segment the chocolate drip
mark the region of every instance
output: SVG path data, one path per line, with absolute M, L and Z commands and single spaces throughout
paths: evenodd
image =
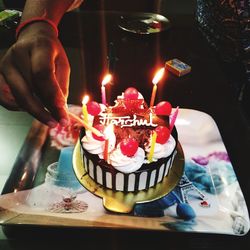
M 146 180 L 145 189 L 150 188 L 150 184 L 151 176 L 153 176 L 153 172 L 155 171 L 155 176 L 153 182 L 153 186 L 162 181 L 165 176 L 169 175 L 169 172 L 174 160 L 177 150 L 175 149 L 173 153 L 169 157 L 159 159 L 157 162 L 153 162 L 148 164 L 144 163 L 140 169 L 133 173 L 126 174 L 118 171 L 111 165 L 106 162 L 102 159 L 100 159 L 98 155 L 94 155 L 90 153 L 84 149 L 81 142 L 81 148 L 82 162 L 84 163 L 86 172 L 89 174 L 90 167 L 89 166 L 90 160 L 93 165 L 93 176 L 90 176 L 94 181 L 106 188 L 108 183 L 107 180 L 107 174 L 111 175 L 111 189 L 116 191 L 116 184 L 117 180 L 116 177 L 117 173 L 121 173 L 123 177 L 124 183 L 121 188 L 123 192 L 129 192 L 129 185 L 134 185 L 131 192 L 138 192 L 139 187 L 139 183 L 140 177 L 142 173 L 147 173 Z M 97 168 L 99 166 L 102 173 L 102 183 L 98 182 L 97 177 L 98 177 Z M 163 174 L 161 180 L 158 181 L 160 170 L 162 167 L 164 163 Z M 172 134 L 176 141 L 178 142 L 176 129 L 174 129 Z M 129 181 L 132 175 L 136 176 L 133 182 L 129 183 Z M 85 135 L 85 131 L 83 130 L 81 131 L 80 140 Z

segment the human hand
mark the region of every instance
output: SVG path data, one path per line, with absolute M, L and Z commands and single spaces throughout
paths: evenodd
M 66 125 L 68 120 L 66 108 L 66 102 L 68 94 L 68 89 L 70 70 L 69 63 L 65 52 L 53 29 L 46 22 L 36 22 L 23 29 L 16 42 L 7 52 L 0 62 L 0 104 L 9 109 L 20 109 L 25 110 L 42 122 L 52 127 L 56 126 L 58 121 L 62 125 Z

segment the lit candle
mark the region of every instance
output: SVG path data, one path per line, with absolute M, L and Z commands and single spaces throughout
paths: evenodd
M 82 110 L 83 118 L 86 123 L 88 123 L 88 113 L 86 104 L 87 104 L 89 100 L 89 96 L 87 94 L 82 100 Z
M 76 122 L 81 125 L 87 130 L 91 131 L 93 133 L 97 136 L 99 137 L 103 137 L 104 135 L 98 130 L 87 123 L 80 118 L 76 115 L 70 112 L 68 112 L 69 117 Z
M 151 164 L 152 161 L 155 148 L 156 141 L 157 137 L 157 134 L 154 130 L 153 133 L 151 140 L 151 144 L 150 151 L 148 155 L 148 160 Z
M 113 131 L 113 125 L 111 124 L 108 126 L 107 126 L 104 132 L 105 138 L 104 151 L 103 156 L 104 154 L 104 159 L 109 165 L 109 139 L 112 135 Z
M 157 85 L 159 81 L 160 81 L 164 74 L 165 68 L 160 68 L 162 69 L 158 70 L 152 81 L 153 85 L 154 85 L 153 88 L 151 96 L 150 105 L 150 107 L 153 107 L 154 105 L 156 95 L 157 89 Z
M 102 85 L 101 87 L 102 103 L 102 104 L 106 105 L 106 90 L 105 85 L 109 83 L 112 79 L 112 75 L 110 74 L 106 74 L 104 78 L 101 85 Z

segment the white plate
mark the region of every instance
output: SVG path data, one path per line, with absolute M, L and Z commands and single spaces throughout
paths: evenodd
M 191 181 L 199 186 L 204 194 L 209 204 L 209 207 L 201 207 L 199 199 L 194 195 L 190 195 L 189 200 L 190 205 L 196 213 L 196 217 L 192 220 L 186 221 L 179 218 L 176 212 L 176 203 L 164 210 L 164 216 L 151 218 L 146 213 L 144 218 L 130 215 L 123 215 L 111 214 L 103 208 L 101 199 L 93 195 L 84 189 L 78 190 L 76 200 L 84 202 L 88 204 L 88 208 L 85 212 L 79 213 L 57 213 L 49 211 L 51 204 L 62 201 L 63 196 L 67 196 L 72 190 L 45 183 L 29 190 L 12 193 L 0 196 L 0 223 L 5 224 L 44 225 L 49 226 L 56 225 L 90 227 L 139 229 L 162 230 L 170 230 L 183 232 L 196 232 L 239 235 L 245 235 L 249 230 L 249 219 L 248 210 L 241 190 L 217 126 L 212 117 L 203 112 L 189 109 L 180 109 L 176 124 L 180 141 L 185 155 L 185 170 L 187 175 Z M 212 183 L 206 187 L 209 189 L 203 189 L 205 176 Z M 202 180 L 200 184 L 198 180 Z M 49 219 L 53 216 L 53 220 Z

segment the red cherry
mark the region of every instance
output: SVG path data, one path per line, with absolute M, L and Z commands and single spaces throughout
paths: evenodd
M 131 100 L 137 100 L 139 95 L 138 91 L 136 91 L 138 90 L 132 87 L 130 87 L 126 89 L 124 93 L 124 99 Z
M 94 116 L 98 115 L 101 111 L 101 107 L 100 107 L 99 103 L 95 102 L 96 101 L 92 101 L 90 102 L 89 102 L 86 104 L 88 113 L 93 116 Z
M 135 112 L 139 109 L 141 104 L 143 101 L 143 99 L 138 99 L 139 95 L 139 93 L 135 88 L 131 87 L 127 89 L 126 89 L 124 93 L 124 103 L 127 109 L 131 111 L 131 112 Z
M 131 138 L 125 138 L 127 139 L 123 139 L 120 144 L 121 152 L 125 155 L 129 157 L 130 157 L 134 156 L 138 149 L 139 145 L 137 141 L 135 140 L 137 139 Z
M 161 101 L 163 102 L 158 103 L 155 108 L 155 111 L 156 115 L 168 115 L 168 117 L 171 113 L 172 109 L 172 107 L 170 103 L 166 101 Z
M 105 128 L 103 124 L 97 124 L 93 127 L 95 128 L 101 132 L 102 133 L 104 133 L 104 130 Z M 105 140 L 104 136 L 98 136 L 93 133 L 92 132 L 92 137 L 97 140 L 100 141 L 104 141 Z
M 203 207 L 210 207 L 210 204 L 206 201 L 204 200 L 200 202 L 200 205 Z
M 157 134 L 156 142 L 162 144 L 166 143 L 170 136 L 170 132 L 168 128 L 165 126 L 158 126 L 155 130 Z
M 157 21 L 152 21 L 154 22 L 150 23 L 150 27 L 154 28 L 155 29 L 160 29 L 161 27 L 161 23 Z

